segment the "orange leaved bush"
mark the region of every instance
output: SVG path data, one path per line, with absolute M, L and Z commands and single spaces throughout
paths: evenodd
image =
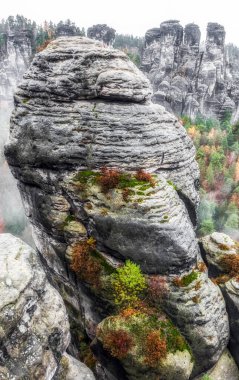
M 239 255 L 237 254 L 229 254 L 225 255 L 221 258 L 220 263 L 223 268 L 227 274 L 229 274 L 230 277 L 235 277 L 239 278 Z
M 167 281 L 165 277 L 155 275 L 151 275 L 148 280 L 148 291 L 150 299 L 154 300 L 155 298 L 158 299 L 164 298 L 167 295 L 168 291 Z
M 119 183 L 120 177 L 120 172 L 116 169 L 112 169 L 104 167 L 104 168 L 101 169 L 101 171 L 100 175 L 98 179 L 98 183 L 100 184 L 102 191 L 102 192 L 106 193 L 111 189 L 112 189 L 116 188 Z
M 144 181 L 149 182 L 154 188 L 155 184 L 155 181 L 151 174 L 149 173 L 147 173 L 141 169 L 139 169 L 136 173 L 135 178 L 139 181 Z
M 166 357 L 167 355 L 167 347 L 166 340 L 160 337 L 160 333 L 157 331 L 152 331 L 147 335 L 145 345 L 145 360 L 144 358 L 145 364 L 146 364 L 151 367 L 155 367 L 159 364 L 160 360 Z
M 121 329 L 120 330 L 112 331 L 108 332 L 104 337 L 103 342 L 103 347 L 113 356 L 119 359 L 126 357 L 128 353 L 133 346 L 133 340 L 129 333 Z
M 90 255 L 91 251 L 95 248 L 95 241 L 91 238 L 87 240 L 80 241 L 73 246 L 72 252 L 72 256 L 71 269 L 78 274 L 81 279 L 86 282 L 95 287 L 98 287 L 100 284 L 100 277 L 101 267 L 99 263 Z

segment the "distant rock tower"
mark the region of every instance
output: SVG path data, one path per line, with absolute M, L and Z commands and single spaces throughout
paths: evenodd
M 193 118 L 198 115 L 218 119 L 223 119 L 226 115 L 231 114 L 234 120 L 239 119 L 239 108 L 238 85 L 234 79 L 234 75 L 226 58 L 225 51 L 225 31 L 223 26 L 216 23 L 208 23 L 206 41 L 204 49 L 200 48 L 200 43 L 201 33 L 198 25 L 191 23 L 187 25 L 183 28 L 177 20 L 172 20 L 161 23 L 160 28 L 154 28 L 147 31 L 145 35 L 145 48 L 143 54 L 141 68 L 148 76 L 153 86 L 155 102 L 164 105 L 166 109 L 178 115 L 187 115 Z
M 102 41 L 107 45 L 111 47 L 113 43 L 115 38 L 115 29 L 114 29 L 110 27 L 105 24 L 97 24 L 87 29 L 87 37 L 97 40 Z

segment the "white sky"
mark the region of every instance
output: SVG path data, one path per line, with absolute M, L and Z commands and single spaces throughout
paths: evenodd
M 179 19 L 182 25 L 193 22 L 199 25 L 204 39 L 207 22 L 217 22 L 223 25 L 226 31 L 226 42 L 231 42 L 239 46 L 239 23 L 238 0 L 131 0 L 37 0 L 1 0 L 1 18 L 5 18 L 11 15 L 19 14 L 36 21 L 41 24 L 44 20 L 56 22 L 69 18 L 79 26 L 87 28 L 98 23 L 105 23 L 114 28 L 118 33 L 131 34 L 141 36 L 145 34 L 146 30 L 160 25 L 160 23 L 169 19 Z

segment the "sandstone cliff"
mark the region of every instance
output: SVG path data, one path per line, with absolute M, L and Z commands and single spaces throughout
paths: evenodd
M 239 116 L 238 112 L 239 97 L 238 99 L 238 71 L 233 64 L 233 55 L 229 61 L 229 56 L 225 51 L 225 34 L 224 27 L 215 23 L 208 23 L 205 46 L 200 45 L 201 33 L 198 26 L 194 24 L 188 24 L 183 28 L 178 21 L 171 20 L 162 23 L 159 28 L 150 29 L 146 32 L 145 39 L 145 48 L 142 59 L 142 69 L 148 76 L 153 86 L 154 94 L 154 101 L 165 106 L 168 110 L 173 112 L 178 115 L 187 115 L 193 118 L 198 115 L 219 119 L 222 119 L 227 113 L 232 114 L 233 120 L 237 120 Z
M 220 290 L 208 277 L 207 270 L 203 263 L 194 230 L 198 203 L 198 168 L 194 158 L 195 152 L 192 142 L 179 122 L 162 107 L 151 102 L 151 89 L 148 81 L 123 52 L 106 47 L 96 41 L 79 37 L 68 37 L 55 40 L 41 53 L 36 55 L 15 96 L 15 108 L 12 118 L 10 139 L 5 152 L 12 171 L 18 181 L 28 217 L 33 227 L 35 242 L 50 282 L 60 291 L 68 312 L 72 338 L 68 351 L 75 356 L 81 353 L 81 336 L 85 334 L 100 364 L 98 375 L 110 379 L 192 379 L 217 363 L 229 340 L 229 326 L 225 303 Z M 136 288 L 131 289 L 127 277 L 136 281 Z
M 0 146 L 0 175 L 1 173 L 0 188 L 1 197 L 0 202 L 0 231 L 3 229 L 19 235 L 23 235 L 29 241 L 29 234 L 26 227 L 26 221 L 18 189 L 14 180 L 5 161 L 3 150 L 4 145 L 8 137 L 9 131 L 10 116 L 13 109 L 13 94 L 23 75 L 29 66 L 31 61 L 33 52 L 32 45 L 32 36 L 31 31 L 27 29 L 16 30 L 10 27 L 0 34 L 0 123 L 1 127 Z

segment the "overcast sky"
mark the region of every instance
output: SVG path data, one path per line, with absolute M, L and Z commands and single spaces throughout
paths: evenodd
M 114 28 L 118 33 L 131 34 L 140 36 L 144 35 L 146 30 L 155 27 L 159 26 L 161 22 L 170 19 L 175 19 L 180 20 L 182 25 L 193 22 L 199 25 L 204 38 L 207 22 L 217 22 L 225 26 L 226 34 L 226 42 L 231 42 L 239 46 L 239 23 L 238 0 L 130 0 L 37 0 L 1 0 L 1 18 L 5 18 L 11 15 L 21 14 L 41 24 L 44 20 L 56 22 L 69 18 L 81 27 L 88 27 L 98 23 L 105 23 Z

